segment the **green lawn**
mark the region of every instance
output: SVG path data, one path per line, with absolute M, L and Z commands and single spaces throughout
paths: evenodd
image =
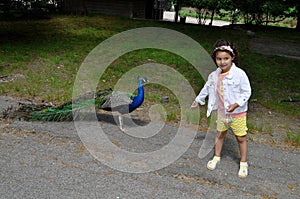
M 33 99 L 37 101 L 45 101 L 57 103 L 70 99 L 72 95 L 72 87 L 78 70 L 84 59 L 91 50 L 104 40 L 123 31 L 135 28 L 147 26 L 163 27 L 179 31 L 191 37 L 198 42 L 210 53 L 211 47 L 217 39 L 224 38 L 232 41 L 239 46 L 241 66 L 248 74 L 253 88 L 253 94 L 251 99 L 272 110 L 300 118 L 299 103 L 278 103 L 280 99 L 288 97 L 300 99 L 299 71 L 300 60 L 274 56 L 267 56 L 256 53 L 250 51 L 249 46 L 250 37 L 242 30 L 238 30 L 215 27 L 203 27 L 197 25 L 177 24 L 166 22 L 144 21 L 105 16 L 54 16 L 48 20 L 35 20 L 0 22 L 0 76 L 8 76 L 14 78 L 14 81 L 0 83 L 0 89 L 1 95 L 7 95 L 25 99 Z M 145 49 L 131 52 L 121 57 L 112 64 L 106 72 L 99 84 L 103 87 L 112 87 L 125 72 L 136 66 L 146 63 L 150 60 L 173 67 L 187 78 L 197 94 L 205 82 L 187 61 L 169 52 L 153 49 Z M 300 36 L 289 29 L 273 29 L 269 31 L 263 30 L 255 32 L 257 37 L 286 38 L 290 41 L 300 41 Z M 145 95 L 150 104 L 158 102 L 163 95 L 170 95 L 172 100 L 172 93 L 166 89 L 159 86 L 149 85 L 150 92 Z M 175 98 L 169 106 L 168 120 L 176 120 L 180 112 L 177 109 L 178 103 Z

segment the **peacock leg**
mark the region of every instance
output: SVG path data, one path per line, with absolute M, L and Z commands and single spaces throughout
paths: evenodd
M 123 123 L 123 119 L 122 115 L 119 115 L 119 122 L 120 128 L 123 132 L 124 130 Z

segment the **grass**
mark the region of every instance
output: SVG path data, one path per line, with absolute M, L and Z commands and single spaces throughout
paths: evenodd
M 300 131 L 297 133 L 289 131 L 288 133 L 287 131 L 287 134 L 286 141 L 294 145 L 299 146 L 300 146 Z
M 254 134 L 257 133 L 271 134 L 273 130 L 271 126 L 267 125 L 264 125 L 251 122 L 248 121 L 247 124 L 247 126 L 249 130 L 249 132 Z
M 1 95 L 7 95 L 24 99 L 33 99 L 38 102 L 43 101 L 58 103 L 70 99 L 72 95 L 72 89 L 78 69 L 89 52 L 100 43 L 106 39 L 123 31 L 140 27 L 151 26 L 169 28 L 183 33 L 191 37 L 198 42 L 210 53 L 211 47 L 217 39 L 222 38 L 234 41 L 239 46 L 241 66 L 247 73 L 250 79 L 253 90 L 252 99 L 256 99 L 258 103 L 272 110 L 287 114 L 293 117 L 300 118 L 299 103 L 279 103 L 280 99 L 290 97 L 300 99 L 299 71 L 300 61 L 283 57 L 262 55 L 250 51 L 249 42 L 251 38 L 246 35 L 245 31 L 184 24 L 177 24 L 166 22 L 144 21 L 105 16 L 54 16 L 48 20 L 36 20 L 0 21 L 0 75 L 7 75 L 11 77 L 19 77 L 20 73 L 24 78 L 16 78 L 12 81 L 0 84 Z M 115 60 L 105 73 L 99 82 L 100 86 L 108 88 L 113 86 L 122 75 L 134 67 L 150 61 L 171 66 L 185 76 L 197 94 L 205 83 L 202 78 L 187 61 L 178 56 L 168 52 L 155 49 L 144 49 L 128 53 Z M 162 96 L 170 96 L 170 103 L 164 105 L 167 111 L 167 120 L 176 121 L 180 115 L 178 102 L 172 92 L 157 85 L 148 84 L 146 89 L 152 92 L 146 93 L 146 99 L 151 103 L 159 103 Z M 256 32 L 256 37 L 267 37 L 298 42 L 300 38 L 299 34 L 293 32 L 289 29 L 273 29 L 267 31 L 263 29 Z M 187 118 L 194 121 L 195 116 L 188 114 Z

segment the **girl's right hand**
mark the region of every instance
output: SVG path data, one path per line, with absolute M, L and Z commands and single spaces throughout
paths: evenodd
M 194 101 L 191 106 L 191 108 L 195 108 L 198 107 L 198 102 Z

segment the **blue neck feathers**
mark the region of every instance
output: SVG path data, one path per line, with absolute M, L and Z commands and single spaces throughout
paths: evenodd
M 131 104 L 129 104 L 129 112 L 131 112 L 135 110 L 137 108 L 143 103 L 144 99 L 144 91 L 143 84 L 142 80 L 140 80 L 138 88 L 138 94 L 136 96 L 135 95 Z

